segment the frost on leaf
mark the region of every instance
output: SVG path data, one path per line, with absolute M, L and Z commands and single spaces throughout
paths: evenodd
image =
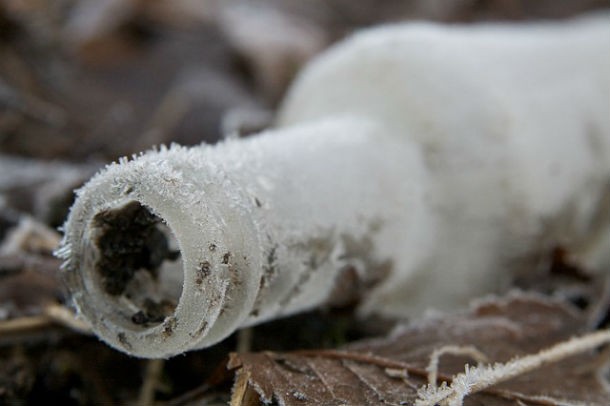
M 467 314 L 442 317 L 431 316 L 401 327 L 385 338 L 354 343 L 337 350 L 314 350 L 279 353 L 274 352 L 233 354 L 228 366 L 236 371 L 238 377 L 233 392 L 232 405 L 264 403 L 278 403 L 284 405 L 323 404 L 368 404 L 413 405 L 420 395 L 438 396 L 440 404 L 449 400 L 442 397 L 454 382 L 456 387 L 492 365 L 494 372 L 509 368 L 501 365 L 517 358 L 530 359 L 529 355 L 553 353 L 553 348 L 571 347 L 570 338 L 586 335 L 586 315 L 563 303 L 540 296 L 516 293 L 500 299 L 495 298 L 480 302 Z M 608 340 L 600 339 L 590 347 L 582 348 L 559 361 L 540 365 L 534 369 L 518 373 L 504 382 L 490 385 L 464 398 L 463 404 L 523 405 L 579 404 L 604 405 L 610 403 L 610 390 L 605 373 L 608 360 L 601 345 Z M 425 390 L 431 358 L 436 357 L 438 364 L 437 383 L 439 390 Z M 483 354 L 488 361 L 477 368 L 468 366 L 483 360 L 478 354 Z M 466 351 L 440 351 L 445 347 L 470 349 Z M 602 331 L 592 333 L 594 338 L 610 334 Z M 458 376 L 466 369 L 473 373 Z M 460 399 L 455 398 L 453 404 L 462 404 Z

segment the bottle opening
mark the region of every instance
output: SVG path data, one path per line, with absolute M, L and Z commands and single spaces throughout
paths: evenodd
M 96 251 L 94 262 L 95 281 L 109 299 L 117 302 L 126 318 L 135 325 L 143 327 L 151 327 L 161 323 L 173 313 L 182 293 L 183 277 L 182 261 L 176 238 L 164 221 L 139 202 L 133 201 L 121 207 L 105 210 L 96 214 L 92 221 L 92 242 Z

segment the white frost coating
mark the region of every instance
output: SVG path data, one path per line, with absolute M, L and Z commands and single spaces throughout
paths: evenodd
M 77 308 L 92 324 L 95 331 L 111 345 L 138 356 L 162 357 L 213 344 L 239 327 L 313 307 L 327 301 L 336 275 L 347 265 L 353 265 L 360 272 L 363 283 L 371 283 L 396 261 L 405 269 L 417 267 L 423 253 L 429 251 L 425 229 L 431 222 L 426 211 L 423 168 L 417 150 L 369 122 L 345 118 L 261 134 L 254 138 L 192 148 L 175 147 L 147 153 L 131 161 L 109 166 L 80 190 L 65 228 L 66 234 L 60 255 L 66 259 L 65 274 Z M 128 300 L 125 295 L 114 296 L 107 293 L 95 268 L 99 255 L 95 243 L 97 231 L 92 221 L 96 214 L 133 201 L 140 202 L 163 219 L 176 238 L 182 255 L 184 274 L 182 294 L 174 314 L 154 326 L 135 325 L 131 318 L 140 308 L 136 299 Z M 157 300 L 162 296 L 152 288 L 147 297 Z M 405 227 L 423 231 L 410 235 L 403 232 Z M 415 248 L 414 252 L 403 251 L 405 244 Z M 381 141 L 383 148 L 370 148 Z
M 582 264 L 593 269 L 609 269 L 610 260 L 610 13 L 563 23 L 542 23 L 527 25 L 492 25 L 446 26 L 424 23 L 384 27 L 365 31 L 340 44 L 309 65 L 297 79 L 281 108 L 278 120 L 280 128 L 347 113 L 384 123 L 390 133 L 417 144 L 424 156 L 432 199 L 430 208 L 437 223 L 435 248 L 425 267 L 394 273 L 368 305 L 394 314 L 417 313 L 430 305 L 448 309 L 474 295 L 504 285 L 511 274 L 501 270 L 512 267 L 536 245 L 548 250 L 555 244 L 568 248 Z
M 465 304 L 470 297 L 501 288 L 510 278 L 509 265 L 541 241 L 562 245 L 580 255 L 579 259 L 594 267 L 610 266 L 610 234 L 603 215 L 603 191 L 610 187 L 610 19 L 599 17 L 570 23 L 529 26 L 470 26 L 466 28 L 419 24 L 380 28 L 360 34 L 322 55 L 304 71 L 283 106 L 278 121 L 281 128 L 248 139 L 227 141 L 215 146 L 163 148 L 106 168 L 80 190 L 66 225 L 64 241 L 58 254 L 65 259 L 64 273 L 75 304 L 99 336 L 114 347 L 140 357 L 165 357 L 213 344 L 241 327 L 331 302 L 350 290 L 348 282 L 358 279 L 366 293 L 363 309 L 389 314 L 416 314 L 429 307 L 450 308 Z M 139 263 L 159 246 L 154 233 L 122 247 L 115 242 L 134 231 L 111 215 L 132 210 L 136 201 L 164 221 L 168 238 L 181 252 L 181 261 L 166 261 L 158 273 L 159 284 L 141 269 L 118 288 L 109 288 L 101 268 L 121 276 L 122 266 L 103 268 L 104 257 L 125 260 L 125 252 L 136 252 Z M 165 298 L 178 304 L 159 319 L 148 318 L 146 302 L 161 303 Z M 116 234 L 111 245 L 101 244 L 103 237 Z

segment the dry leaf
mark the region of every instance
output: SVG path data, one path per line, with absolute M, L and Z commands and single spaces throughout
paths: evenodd
M 59 261 L 53 257 L 30 254 L 14 254 L 12 255 L 0 255 L 0 320 L 7 318 L 39 313 L 41 308 L 51 303 L 56 303 L 64 296 L 59 280 Z
M 300 351 L 288 353 L 257 353 L 233 354 L 228 367 L 236 370 L 237 377 L 232 400 L 233 405 L 256 404 L 252 399 L 268 404 L 276 402 L 282 405 L 324 404 L 329 405 L 387 404 L 392 405 L 411 405 L 417 399 L 418 391 L 426 382 L 428 365 L 433 352 L 445 346 L 469 347 L 462 355 L 443 354 L 439 360 L 438 381 L 450 381 L 452 375 L 463 372 L 465 364 L 477 364 L 472 357 L 472 348 L 492 362 L 506 362 L 516 357 L 532 354 L 585 332 L 586 316 L 570 306 L 538 295 L 514 293 L 503 299 L 487 299 L 476 304 L 468 314 L 448 316 L 430 316 L 399 328 L 387 338 L 356 343 L 335 351 Z M 519 376 L 511 380 L 466 398 L 465 405 L 486 404 L 502 405 L 571 404 L 604 405 L 610 403 L 610 387 L 603 373 L 607 358 L 598 352 L 591 351 L 569 357 L 564 360 Z

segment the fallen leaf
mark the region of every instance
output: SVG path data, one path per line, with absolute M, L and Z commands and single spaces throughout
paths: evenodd
M 539 295 L 515 292 L 503 298 L 490 298 L 477 302 L 468 313 L 453 315 L 433 315 L 399 327 L 386 338 L 364 341 L 348 345 L 338 350 L 314 350 L 279 353 L 272 352 L 232 354 L 227 367 L 236 371 L 237 377 L 233 393 L 232 405 L 253 404 L 252 393 L 256 393 L 258 402 L 263 404 L 300 405 L 316 404 L 333 405 L 384 404 L 393 405 L 412 405 L 418 397 L 418 390 L 426 384 L 432 354 L 444 347 L 467 348 L 462 354 L 449 351 L 438 359 L 438 384 L 451 382 L 453 376 L 464 371 L 466 364 L 475 365 L 472 348 L 486 357 L 490 363 L 503 363 L 526 355 L 533 354 L 586 332 L 587 319 L 585 313 L 565 303 Z M 583 404 L 592 405 L 605 405 L 610 403 L 610 385 L 603 373 L 609 358 L 602 353 L 590 351 L 573 355 L 555 363 L 531 371 L 467 397 L 464 404 L 525 405 Z
M 60 261 L 53 257 L 40 255 L 22 253 L 9 255 L 0 255 L 0 320 L 10 318 L 39 314 L 43 308 L 50 304 L 59 302 L 64 296 L 63 288 L 59 280 L 59 267 Z

